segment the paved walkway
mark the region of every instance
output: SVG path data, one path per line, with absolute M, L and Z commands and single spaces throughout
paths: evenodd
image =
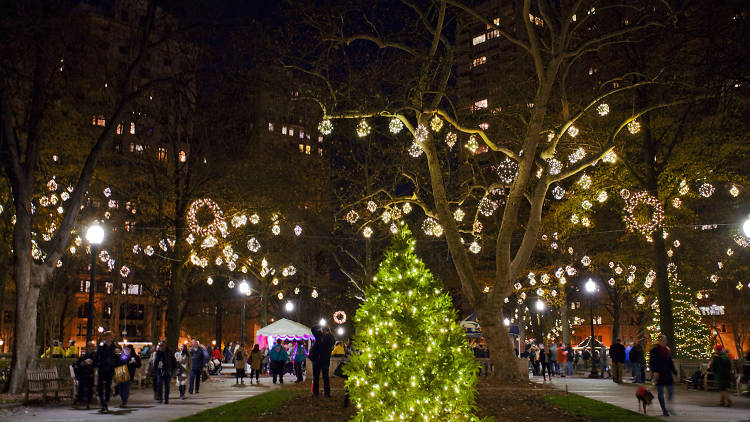
M 72 408 L 69 400 L 37 406 L 25 406 L 9 409 L 0 410 L 0 419 L 11 419 L 15 422 L 38 421 L 100 421 L 104 420 L 121 421 L 167 421 L 197 413 L 203 410 L 259 394 L 279 387 L 273 384 L 269 377 L 261 377 L 261 385 L 249 385 L 249 379 L 243 387 L 236 386 L 234 379 L 226 374 L 222 377 L 212 377 L 207 383 L 201 383 L 200 394 L 194 395 L 186 394 L 188 398 L 180 401 L 178 389 L 172 384 L 170 390 L 170 404 L 160 404 L 153 400 L 153 391 L 150 386 L 142 389 L 132 388 L 128 406 L 125 410 L 118 407 L 120 402 L 119 397 L 113 397 L 110 402 L 110 413 L 105 415 L 99 413 L 94 403 L 91 410 L 76 410 Z
M 733 407 L 729 408 L 718 406 L 720 393 L 691 390 L 687 390 L 684 384 L 675 385 L 675 392 L 672 407 L 672 416 L 666 418 L 661 416 L 661 410 L 656 397 L 656 387 L 647 383 L 646 387 L 651 390 L 655 396 L 652 405 L 648 409 L 648 416 L 657 416 L 665 420 L 691 422 L 741 422 L 750 421 L 750 400 L 747 396 L 739 397 L 732 395 Z M 579 377 L 555 378 L 545 383 L 563 391 L 567 390 L 573 393 L 638 412 L 638 403 L 635 397 L 635 392 L 638 385 L 627 382 L 623 384 L 616 384 L 610 379 L 591 379 Z M 531 380 L 537 383 L 542 383 L 542 378 L 534 376 Z

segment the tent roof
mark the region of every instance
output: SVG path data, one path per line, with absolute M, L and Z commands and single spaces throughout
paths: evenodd
M 299 323 L 288 319 L 283 318 L 258 330 L 256 335 L 279 337 L 302 337 L 304 336 L 311 337 L 312 333 L 310 328 Z
M 589 342 L 591 338 L 591 336 L 589 336 L 576 346 L 575 345 L 575 349 L 584 348 L 588 348 L 589 346 Z M 598 349 L 600 349 L 605 345 L 599 341 L 595 339 L 594 340 L 594 347 Z

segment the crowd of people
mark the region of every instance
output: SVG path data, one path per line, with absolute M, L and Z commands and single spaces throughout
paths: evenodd
M 220 347 L 203 345 L 196 338 L 184 343 L 176 351 L 172 351 L 163 340 L 154 347 L 145 346 L 138 354 L 132 344 L 121 346 L 115 343 L 113 333 L 107 330 L 101 334 L 99 344 L 91 342 L 75 361 L 74 368 L 79 387 L 74 407 L 85 406 L 90 409 L 94 392 L 94 384 L 96 379 L 96 391 L 102 413 L 108 412 L 110 400 L 113 394 L 120 397 L 120 407 L 127 407 L 130 394 L 130 388 L 135 376 L 136 369 L 142 367 L 142 358 L 145 363 L 144 373 L 151 380 L 155 402 L 168 404 L 170 399 L 170 386 L 173 380 L 179 392 L 179 398 L 184 400 L 188 395 L 199 394 L 201 382 L 206 380 L 209 372 L 220 375 L 222 364 L 235 366 L 235 384 L 242 385 L 248 375 L 251 383 L 260 384 L 260 375 L 270 375 L 273 383 L 284 384 L 284 375 L 291 374 L 297 383 L 303 382 L 308 358 L 312 363 L 312 370 L 306 373 L 312 376 L 312 396 L 319 396 L 321 377 L 323 394 L 327 397 L 331 396 L 329 374 L 331 356 L 344 357 L 351 353 L 351 346 L 342 342 L 336 342 L 329 327 L 315 327 L 313 331 L 315 338 L 308 350 L 304 341 L 277 339 L 274 343 L 262 348 L 257 343 L 250 349 L 240 342 L 230 342 L 222 351 Z

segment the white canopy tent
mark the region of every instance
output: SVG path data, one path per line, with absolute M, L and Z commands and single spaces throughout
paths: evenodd
M 257 341 L 261 348 L 273 343 L 276 339 L 289 340 L 315 340 L 310 328 L 302 324 L 288 319 L 283 318 L 257 330 L 256 335 Z

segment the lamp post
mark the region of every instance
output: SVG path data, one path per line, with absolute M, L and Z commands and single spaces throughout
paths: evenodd
M 750 238 L 750 217 L 747 218 L 749 219 L 746 219 L 742 226 L 743 233 L 745 236 L 746 237 Z
M 251 290 L 249 285 L 246 280 L 242 280 L 239 285 L 239 291 L 243 296 L 242 300 L 241 317 L 241 344 L 245 344 L 245 326 L 246 320 L 245 322 L 246 302 L 246 297 L 251 294 Z
M 539 338 L 540 344 L 544 344 L 543 337 L 543 332 L 541 322 L 541 313 L 545 310 L 546 306 L 546 304 L 541 299 L 537 299 L 535 306 L 537 313 L 537 317 L 539 329 Z
M 594 378 L 598 377 L 598 373 L 594 359 L 594 350 L 595 352 L 594 343 L 594 331 L 593 308 L 593 297 L 597 287 L 595 283 L 590 277 L 585 284 L 585 291 L 589 294 L 590 320 L 590 341 L 589 345 L 591 357 L 591 367 L 590 378 Z
M 89 243 L 91 255 L 90 268 L 89 299 L 87 317 L 86 342 L 87 346 L 91 342 L 93 333 L 94 302 L 94 298 L 96 269 L 96 259 L 98 247 L 102 242 L 104 238 L 104 229 L 95 221 L 87 230 L 85 237 Z

